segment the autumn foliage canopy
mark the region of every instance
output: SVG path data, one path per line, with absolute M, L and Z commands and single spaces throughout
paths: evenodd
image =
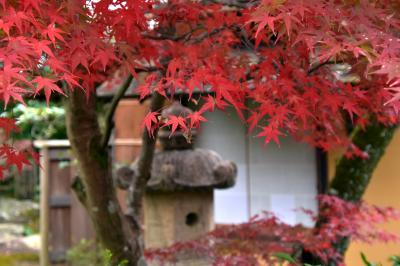
M 204 112 L 232 105 L 252 132 L 266 141 L 279 142 L 279 136 L 288 134 L 326 150 L 338 144 L 350 144 L 344 127 L 346 120 L 363 127 L 373 119 L 385 124 L 397 123 L 400 106 L 400 26 L 398 1 L 279 0 L 246 1 L 236 0 L 209 0 L 197 1 L 175 0 L 162 1 L 154 0 L 107 0 L 95 1 L 73 0 L 54 1 L 34 0 L 1 0 L 0 5 L 0 95 L 6 107 L 11 100 L 21 102 L 42 93 L 49 102 L 53 93 L 65 95 L 71 90 L 84 90 L 89 97 L 95 92 L 97 86 L 107 80 L 116 79 L 124 80 L 130 74 L 135 77 L 143 71 L 149 74 L 135 91 L 142 99 L 155 92 L 170 98 L 178 91 L 186 93 L 194 103 L 202 103 L 202 107 L 189 117 L 172 117 L 167 121 L 159 121 L 159 112 L 150 112 L 143 123 L 150 133 L 164 122 L 174 129 L 187 131 L 205 121 Z M 8 158 L 7 165 L 17 164 L 21 154 L 10 146 L 3 146 L 0 154 Z M 0 125 L 7 132 L 14 129 L 14 121 L 1 118 Z M 199 96 L 199 92 L 207 92 L 207 96 Z
M 182 129 L 197 126 L 203 112 L 231 105 L 241 114 L 251 105 L 250 114 L 245 118 L 251 130 L 256 129 L 266 141 L 275 140 L 282 134 L 292 134 L 323 148 L 344 140 L 341 135 L 343 122 L 338 113 L 343 112 L 356 124 L 365 125 L 370 117 L 375 116 L 381 123 L 393 123 L 398 116 L 399 107 L 400 57 L 400 24 L 397 1 L 335 1 L 331 0 L 275 1 L 212 1 L 151 1 L 145 0 L 123 1 L 82 1 L 2 0 L 0 4 L 0 64 L 0 92 L 5 105 L 11 100 L 20 101 L 43 92 L 48 102 L 52 93 L 65 94 L 67 89 L 83 89 L 88 95 L 94 91 L 97 85 L 110 78 L 117 72 L 122 76 L 145 71 L 151 73 L 137 91 L 142 99 L 154 91 L 164 95 L 173 95 L 176 90 L 184 91 L 191 97 L 194 91 L 206 91 L 211 93 L 198 113 L 189 118 L 177 119 L 172 123 Z M 335 75 L 352 76 L 355 86 L 338 81 Z M 336 71 L 328 66 L 334 62 L 346 64 Z M 158 122 L 149 116 L 146 123 L 149 127 Z
M 347 116 L 356 124 L 364 126 L 372 115 L 382 123 L 393 123 L 398 116 L 399 107 L 400 45 L 400 24 L 397 1 L 335 1 L 331 0 L 275 1 L 206 0 L 202 1 L 150 1 L 146 0 L 124 1 L 90 1 L 76 0 L 54 1 L 30 0 L 2 0 L 0 4 L 0 64 L 0 92 L 5 105 L 11 100 L 23 102 L 25 98 L 43 93 L 49 102 L 52 93 L 65 94 L 68 89 L 82 89 L 89 95 L 104 81 L 114 76 L 117 70 L 121 77 L 145 71 L 151 73 L 138 89 L 141 99 L 156 91 L 164 96 L 173 95 L 176 90 L 184 91 L 191 97 L 194 91 L 211 92 L 200 111 L 189 118 L 176 119 L 170 122 L 180 129 L 198 126 L 203 112 L 232 105 L 249 125 L 250 130 L 254 130 L 268 142 L 284 134 L 292 134 L 306 141 L 324 148 L 343 141 L 343 117 Z M 334 76 L 350 77 L 356 85 L 344 84 Z M 145 119 L 149 128 L 158 123 L 152 114 Z M 248 116 L 243 117 L 243 112 L 249 108 L 248 103 L 252 103 Z M 343 65 L 328 67 L 335 62 Z M 344 112 L 343 116 L 335 115 Z

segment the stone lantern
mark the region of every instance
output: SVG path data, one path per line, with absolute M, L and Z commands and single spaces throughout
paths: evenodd
M 190 141 L 187 135 L 178 131 L 172 134 L 169 128 L 165 127 L 160 129 L 158 139 L 161 149 L 155 153 L 152 165 L 151 177 L 147 184 L 144 200 L 144 218 L 145 248 L 156 248 L 168 246 L 176 242 L 194 239 L 206 233 L 214 228 L 213 201 L 213 188 L 228 188 L 233 186 L 235 182 L 237 171 L 236 165 L 230 161 L 223 160 L 220 155 L 213 151 L 194 147 L 194 141 L 196 137 L 196 132 L 192 131 Z M 161 113 L 163 118 L 173 115 L 178 116 L 186 116 L 193 111 L 175 102 Z M 127 189 L 131 180 L 124 179 L 119 170 L 118 183 Z M 130 166 L 131 173 L 135 173 L 136 162 Z

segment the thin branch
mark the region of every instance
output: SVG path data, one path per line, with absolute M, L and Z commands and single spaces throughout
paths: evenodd
M 154 66 L 145 66 L 141 67 L 137 67 L 133 70 L 137 73 L 146 72 L 150 73 L 148 72 L 154 72 L 163 70 L 162 69 L 162 68 Z
M 114 127 L 113 118 L 115 112 L 119 102 L 125 94 L 131 83 L 133 79 L 133 75 L 129 75 L 128 77 L 122 85 L 114 96 L 112 100 L 111 105 L 106 115 L 105 128 L 104 134 L 103 135 L 101 144 L 103 149 L 106 149 L 110 138 L 113 127 Z
M 181 41 L 181 40 L 185 41 L 189 40 L 193 33 L 197 31 L 197 30 L 204 29 L 204 26 L 202 25 L 198 25 L 187 32 L 181 35 L 171 35 L 163 33 L 158 32 L 155 34 L 151 34 L 144 32 L 140 35 L 145 38 L 155 40 L 162 40 Z
M 156 34 L 142 33 L 142 37 L 153 40 L 167 40 L 178 41 L 182 39 L 184 39 L 187 34 L 179 35 L 180 36 L 173 35 L 173 36 L 171 35 L 159 33 Z
M 211 37 L 219 33 L 225 29 L 227 29 L 224 27 L 219 27 L 221 28 L 217 28 L 210 32 L 207 31 L 197 36 L 197 37 L 190 40 L 189 44 L 196 44 L 201 42 L 206 39 Z
M 259 1 L 237 0 L 206 0 L 205 3 L 210 2 L 217 4 L 222 4 L 222 5 L 236 8 L 240 9 L 244 9 L 249 8 L 255 6 L 259 3 Z
M 223 27 L 217 28 L 209 32 L 202 25 L 198 25 L 186 33 L 181 35 L 175 36 L 177 35 L 171 35 L 159 32 L 153 35 L 154 34 L 145 33 L 145 32 L 141 34 L 144 38 L 155 40 L 165 40 L 178 41 L 182 41 L 186 42 L 190 44 L 195 44 L 200 42 L 207 38 L 209 38 L 217 34 L 227 27 Z M 192 38 L 193 33 L 204 28 L 204 32 L 198 35 L 194 38 Z
M 308 76 L 309 75 L 313 74 L 313 72 L 317 71 L 317 70 L 326 65 L 329 63 L 329 60 L 325 60 L 327 61 L 322 62 L 311 67 L 310 68 L 307 72 Z
M 313 73 L 321 68 L 326 65 L 339 64 L 344 62 L 342 61 L 336 60 L 336 61 L 329 59 L 325 61 L 324 61 L 314 65 L 315 66 L 311 66 L 309 70 L 307 72 L 308 75 L 314 74 Z
M 132 178 L 133 183 L 130 188 L 128 201 L 130 206 L 129 207 L 130 211 L 129 211 L 128 215 L 131 219 L 132 225 L 134 230 L 140 230 L 140 219 L 142 211 L 142 207 L 143 195 L 146 189 L 147 183 L 151 176 L 151 168 L 153 160 L 156 145 L 156 141 L 158 133 L 158 128 L 155 129 L 152 136 L 149 133 L 145 127 L 142 136 L 142 141 L 141 152 L 138 159 L 135 163 L 135 175 L 133 179 Z M 151 96 L 150 111 L 151 112 L 159 111 L 164 105 L 165 97 L 155 91 Z
M 247 48 L 251 50 L 255 50 L 255 46 L 253 44 L 250 40 L 246 31 L 241 27 L 237 25 L 233 25 L 232 28 L 232 30 L 236 37 L 241 40 L 242 44 L 247 47 Z
M 158 129 L 154 129 L 153 135 L 150 135 L 145 128 L 142 135 L 142 147 L 140 155 L 138 161 L 137 165 L 138 177 L 136 181 L 139 184 L 135 184 L 135 187 L 144 187 L 147 183 L 150 177 L 151 170 L 151 166 L 153 159 L 154 152 L 158 133 Z M 164 105 L 165 97 L 158 93 L 159 92 L 154 92 L 151 97 L 150 112 L 160 111 Z

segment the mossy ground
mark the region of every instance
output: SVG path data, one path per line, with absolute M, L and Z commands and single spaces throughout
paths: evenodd
M 18 253 L 14 254 L 6 255 L 4 254 L 0 254 L 0 266 L 38 266 L 39 264 L 39 258 L 38 254 L 32 253 Z

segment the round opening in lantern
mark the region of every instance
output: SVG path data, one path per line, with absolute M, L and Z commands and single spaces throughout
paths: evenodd
M 198 214 L 193 212 L 191 212 L 187 214 L 186 217 L 185 221 L 186 225 L 191 226 L 193 226 L 197 224 L 199 219 Z

